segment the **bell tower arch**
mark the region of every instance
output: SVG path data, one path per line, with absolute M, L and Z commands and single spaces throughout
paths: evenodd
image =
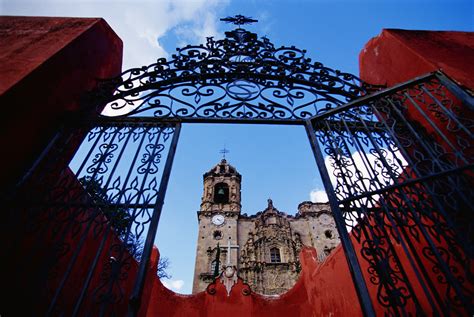
M 203 175 L 204 187 L 200 211 L 213 211 L 230 212 L 240 214 L 241 208 L 241 176 L 233 166 L 229 165 L 224 158 L 220 162 Z

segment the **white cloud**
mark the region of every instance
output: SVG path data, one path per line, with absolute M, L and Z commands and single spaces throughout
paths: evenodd
M 408 165 L 399 151 L 395 151 L 395 155 L 386 149 L 382 149 L 385 163 L 389 165 L 390 169 L 387 169 L 377 155 L 369 153 L 364 154 L 358 151 L 351 154 L 351 158 L 347 157 L 341 157 L 340 160 L 344 163 L 344 167 L 341 169 L 334 166 L 334 162 L 330 156 L 326 156 L 325 163 L 332 184 L 335 189 L 339 188 L 338 198 L 341 199 L 359 195 L 368 192 L 385 188 L 387 186 L 392 185 L 394 181 L 390 173 L 393 173 L 395 177 L 401 174 L 404 168 Z M 369 207 L 373 207 L 379 199 L 380 195 L 373 195 L 370 200 L 366 198 L 359 199 L 353 203 L 356 206 L 366 205 Z
M 275 22 L 272 16 L 268 10 L 263 10 L 257 14 L 257 18 L 259 22 L 258 27 L 260 30 L 259 34 L 260 33 L 265 36 L 272 30 L 274 22 Z
M 343 169 L 338 168 L 330 156 L 326 156 L 325 163 L 332 185 L 336 190 L 339 199 L 347 198 L 349 195 L 356 196 L 371 191 L 381 189 L 393 184 L 394 181 L 386 168 L 377 155 L 356 151 L 351 154 L 351 158 L 347 157 L 340 157 L 340 160 L 345 163 Z M 390 166 L 390 170 L 395 176 L 401 174 L 408 164 L 404 159 L 399 151 L 391 152 L 382 147 L 386 163 Z M 362 206 L 373 207 L 377 205 L 380 195 L 375 194 L 366 198 L 360 198 L 350 203 L 355 210 Z M 325 191 L 317 188 L 310 191 L 310 198 L 312 202 L 326 202 L 328 199 Z M 356 222 L 356 214 L 345 215 L 348 232 Z
M 162 283 L 166 288 L 177 292 L 181 290 L 184 285 L 184 281 L 182 280 L 171 280 L 169 281 L 161 280 Z
M 313 202 L 328 202 L 328 198 L 326 192 L 323 190 L 319 189 L 315 188 L 317 189 L 313 189 L 310 193 L 310 200 Z

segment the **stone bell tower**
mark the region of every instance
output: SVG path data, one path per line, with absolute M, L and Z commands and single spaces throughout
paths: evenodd
M 223 265 L 230 261 L 231 266 L 238 266 L 238 249 L 237 244 L 238 220 L 241 210 L 241 176 L 233 166 L 229 165 L 224 158 L 220 162 L 203 175 L 203 194 L 200 209 L 197 213 L 198 217 L 199 226 L 193 287 L 193 293 L 204 290 L 208 284 L 212 281 L 216 272 L 220 271 Z M 230 257 L 226 254 L 230 249 Z M 220 249 L 218 253 L 218 244 Z

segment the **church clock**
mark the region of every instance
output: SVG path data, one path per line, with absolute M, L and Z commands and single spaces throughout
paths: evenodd
M 320 222 L 324 225 L 330 225 L 332 223 L 332 219 L 329 215 L 323 214 L 319 217 Z
M 223 225 L 225 221 L 225 219 L 223 215 L 221 214 L 217 214 L 212 217 L 212 223 L 217 226 Z

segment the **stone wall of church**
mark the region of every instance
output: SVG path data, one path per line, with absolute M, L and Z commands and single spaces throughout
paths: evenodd
M 200 212 L 199 217 L 199 225 L 198 238 L 195 263 L 195 272 L 193 284 L 193 293 L 205 290 L 208 284 L 213 281 L 213 275 L 212 262 L 216 260 L 217 252 L 217 244 L 221 248 L 220 255 L 220 266 L 226 262 L 227 258 L 227 251 L 226 247 L 229 239 L 233 245 L 237 241 L 238 215 L 231 212 L 224 213 L 208 212 Z M 225 222 L 218 226 L 212 223 L 212 217 L 217 214 L 223 214 L 225 217 Z M 237 250 L 232 248 L 231 255 L 231 263 L 237 263 Z
M 294 231 L 300 234 L 302 242 L 305 246 L 309 246 L 313 247 L 317 250 L 318 258 L 320 262 L 339 244 L 339 237 L 333 217 L 328 203 L 321 203 L 303 202 L 298 207 L 298 212 L 295 218 L 292 218 L 291 225 Z
M 339 243 L 339 238 L 334 221 L 328 203 L 320 203 L 304 202 L 299 205 L 297 215 L 291 216 L 277 210 L 271 201 L 266 209 L 254 215 L 239 214 L 232 212 L 202 210 L 198 212 L 199 226 L 199 234 L 196 253 L 195 272 L 193 287 L 193 293 L 205 290 L 208 284 L 213 281 L 215 270 L 213 264 L 217 257 L 217 246 L 219 242 L 220 250 L 219 263 L 221 267 L 227 263 L 228 240 L 232 246 L 230 250 L 230 260 L 232 265 L 236 266 L 242 279 L 248 283 L 253 291 L 263 294 L 280 294 L 288 290 L 295 284 L 300 272 L 299 253 L 303 246 L 314 247 L 317 251 L 318 259 L 321 263 Z M 215 215 L 223 215 L 224 223 L 217 226 L 212 220 Z M 279 261 L 272 260 L 271 249 L 276 248 L 279 254 Z

